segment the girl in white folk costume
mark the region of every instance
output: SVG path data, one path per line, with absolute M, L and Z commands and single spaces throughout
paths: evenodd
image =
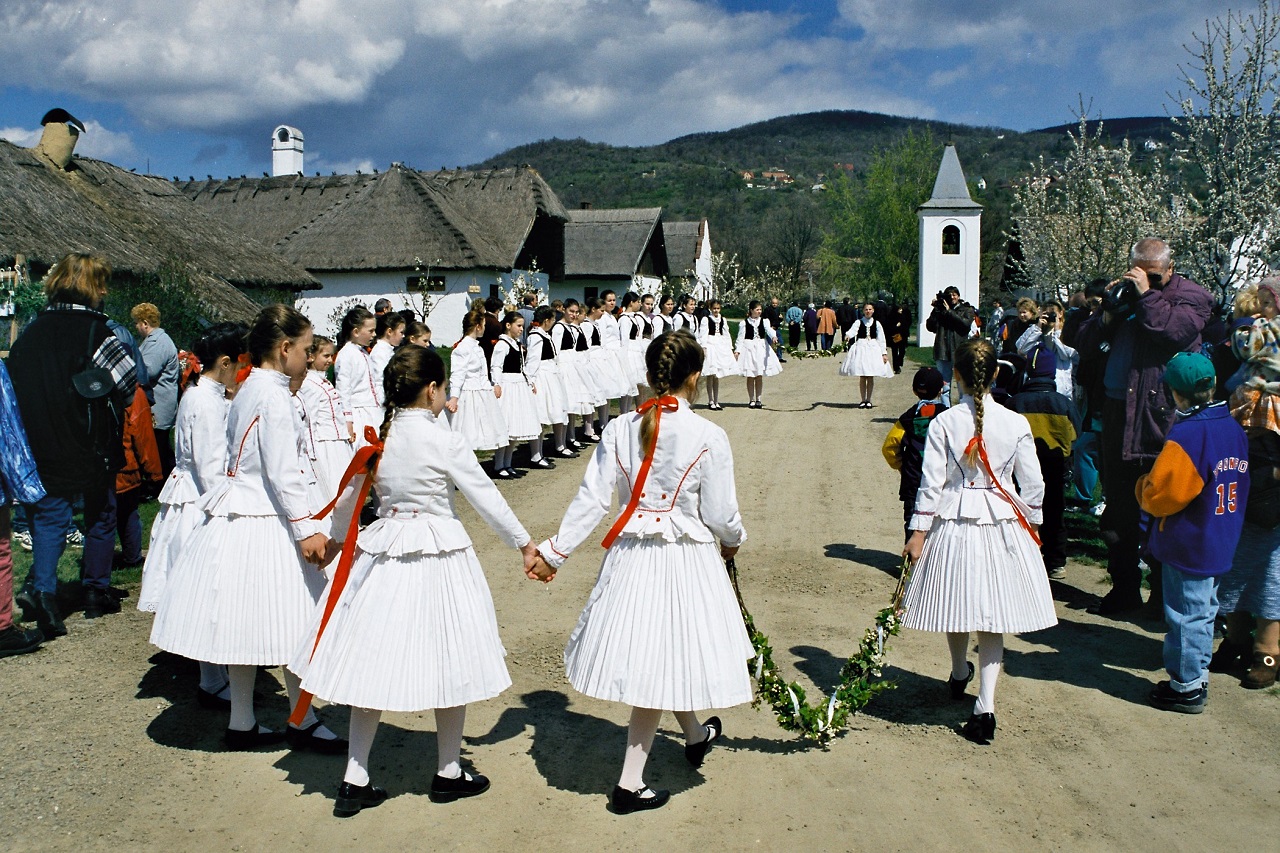
M 703 374 L 708 396 L 708 408 L 716 411 L 724 409 L 719 401 L 720 382 L 723 377 L 741 375 L 733 347 L 728 325 L 721 313 L 721 302 L 717 299 L 713 299 L 707 304 L 711 313 L 701 320 L 698 331 L 698 339 L 704 350 Z
M 565 458 L 574 458 L 576 453 L 564 445 L 568 416 L 567 394 L 559 373 L 558 355 L 549 331 L 555 319 L 555 310 L 546 304 L 535 309 L 533 324 L 527 335 L 526 374 L 534 390 L 535 405 L 540 423 L 553 429 L 553 455 Z M 531 454 L 536 454 L 538 458 L 533 460 L 534 467 L 549 469 L 555 466 L 543 457 L 541 437 L 531 448 Z
M 578 440 L 574 426 L 575 415 L 584 424 L 584 432 L 590 428 L 591 419 L 594 413 L 593 392 L 586 384 L 581 366 L 582 357 L 586 354 L 577 352 L 579 335 L 576 323 L 580 304 L 572 298 L 564 301 L 564 315 L 552 326 L 551 335 L 559 357 L 560 374 L 565 386 L 569 415 L 565 445 L 578 452 L 586 446 Z M 586 436 L 589 441 L 596 440 L 593 430 Z
M 632 392 L 620 399 L 620 413 L 627 413 L 633 410 L 645 381 L 644 373 L 645 369 L 644 356 L 647 344 L 643 337 L 643 322 L 639 312 L 640 302 L 639 296 L 633 292 L 627 292 L 622 298 L 622 308 L 618 320 L 622 349 L 621 359 L 623 363 L 624 371 Z
M 676 321 L 676 309 L 675 300 L 670 295 L 662 294 L 658 299 L 658 308 L 654 315 L 654 338 L 668 331 L 673 331 L 677 328 Z
M 406 323 L 404 316 L 394 312 L 386 312 L 376 317 L 375 333 L 376 341 L 370 351 L 370 358 L 374 371 L 375 380 L 380 381 L 384 371 L 395 351 L 403 342 Z
M 612 376 L 610 399 L 618 399 L 620 411 L 624 413 L 634 408 L 634 398 L 636 394 L 636 386 L 632 380 L 618 317 L 614 315 L 618 299 L 615 291 L 607 290 L 600 296 L 602 312 L 595 324 L 599 332 L 605 360 L 604 370 Z
M 584 300 L 585 317 L 580 325 L 588 347 L 586 363 L 598 392 L 595 416 L 600 432 L 607 426 L 610 416 L 610 400 L 619 399 L 625 391 L 630 390 L 629 385 L 624 384 L 616 358 L 604 345 L 604 303 L 597 297 L 589 297 Z
M 752 300 L 748 307 L 748 316 L 740 324 L 735 346 L 738 357 L 738 371 L 746 378 L 749 401 L 748 408 L 763 409 L 762 397 L 763 378 L 781 373 L 782 369 L 772 345 L 776 340 L 776 335 L 768 320 L 762 318 L 762 306 L 758 300 Z
M 382 394 L 381 379 L 367 350 L 374 340 L 376 325 L 375 316 L 361 305 L 349 310 L 344 316 L 340 326 L 339 341 L 341 345 L 334 362 L 335 386 L 351 414 L 355 437 L 354 447 L 358 448 L 364 445 L 364 427 L 370 426 L 376 429 L 380 422 L 382 407 Z
M 382 457 L 377 469 L 378 519 L 359 533 L 355 559 L 326 625 L 320 627 L 329 602 L 316 608 L 308 631 L 289 664 L 309 694 L 352 708 L 348 762 L 332 813 L 344 818 L 385 801 L 387 792 L 370 784 L 368 758 L 382 712 L 435 711 L 439 763 L 428 794 L 436 803 L 482 794 L 491 785 L 486 777 L 461 770 L 460 753 L 467 704 L 497 696 L 511 685 L 490 591 L 470 539 L 454 509 L 452 496 L 455 485 L 506 545 L 522 550 L 527 574 L 533 578 L 537 552 L 529 536 L 476 459 L 465 439 L 440 419 L 445 402 L 443 363 L 433 351 L 413 346 L 397 352 L 389 366 L 386 393 L 388 401 Z
M 320 493 L 325 496 L 322 507 L 337 494 L 340 479 L 352 459 L 355 434 L 351 413 L 341 396 L 327 378 L 327 372 L 334 360 L 334 343 L 325 337 L 315 336 L 308 370 L 296 397 L 302 402 L 309 433 L 309 444 L 311 459 Z
M 496 343 L 491 360 L 491 377 L 494 387 L 501 390 L 499 401 L 507 428 L 509 443 L 496 451 L 493 464 L 495 475 L 500 479 L 509 479 L 519 476 L 513 466 L 513 453 L 519 442 L 541 440 L 542 428 L 531 388 L 524 371 L 525 355 L 520 342 L 523 336 L 524 318 L 518 311 L 508 311 L 502 320 L 503 332 Z
M 988 390 L 997 370 L 996 352 L 987 340 L 969 340 L 957 350 L 954 367 L 962 402 L 937 416 L 929 427 L 924 454 L 922 479 L 903 555 L 916 564 L 905 596 L 903 624 L 909 628 L 946 633 L 951 657 L 950 696 L 961 701 L 975 668 L 967 660 L 970 631 L 977 631 L 981 689 L 971 716 L 960 730 L 964 737 L 979 744 L 989 744 L 995 734 L 994 693 L 1001 666 L 1005 633 L 1030 632 L 1053 626 L 1058 622 L 1036 532 L 1041 522 L 1044 485 L 1030 428 L 1026 418 L 995 403 Z
M 151 632 L 151 642 L 166 651 L 194 659 L 227 665 L 230 684 L 230 719 L 224 740 L 230 750 L 250 750 L 287 740 L 292 749 L 311 748 L 324 753 L 345 753 L 347 744 L 321 724 L 309 708 L 301 726 L 277 733 L 258 725 L 253 708 L 253 691 L 258 667 L 288 663 L 303 635 L 326 582 L 320 567 L 333 545 L 315 521 L 300 467 L 295 416 L 288 388 L 290 379 L 305 373 L 312 334 L 310 322 L 293 308 L 274 304 L 262 310 L 250 330 L 247 347 L 254 366 L 230 405 L 225 438 L 229 449 L 227 474 L 198 500 L 206 519 L 191 533 L 170 572 Z M 291 705 L 297 704 L 299 680 L 286 670 L 283 677 Z
M 753 693 L 745 662 L 754 654 L 724 564 L 746 538 L 736 499 L 732 456 L 725 431 L 691 411 L 703 355 L 693 336 L 681 331 L 660 336 L 647 353 L 650 383 L 658 397 L 639 412 L 613 419 L 593 454 L 582 483 L 556 535 L 539 546 L 541 559 L 556 568 L 588 537 L 611 506 L 615 492 L 623 509 L 605 541 L 607 550 L 596 584 L 568 642 L 564 656 L 569 680 L 581 694 L 633 706 L 622 773 L 610 799 L 615 811 L 623 813 L 663 806 L 670 793 L 647 788 L 642 775 L 663 709 L 673 711 L 686 736 L 685 758 L 695 767 L 700 766 L 711 743 L 723 733 L 718 716 L 700 723 L 696 712 L 750 702 Z
M 846 335 L 854 340 L 839 370 L 840 376 L 859 377 L 861 402 L 858 407 L 868 409 L 873 407 L 871 400 L 875 378 L 894 376 L 890 358 L 887 339 L 882 325 L 874 319 L 874 305 L 869 303 L 863 306 L 863 314 Z
M 180 400 L 174 430 L 176 464 L 158 497 L 159 511 L 153 523 L 137 606 L 140 611 L 157 612 L 162 599 L 170 570 L 177 563 L 192 532 L 198 528 L 205 517 L 198 500 L 225 479 L 227 470 L 227 419 L 230 403 L 227 394 L 236 390 L 242 355 L 246 352 L 247 327 L 242 323 L 221 323 L 209 328 L 191 348 L 201 367 L 201 374 L 186 388 Z M 201 661 L 197 701 L 204 708 L 226 710 L 231 703 L 226 666 Z
M 576 313 L 570 318 L 575 336 L 575 355 L 573 362 L 577 369 L 587 396 L 589 411 L 582 412 L 583 440 L 594 443 L 600 440 L 594 424 L 599 410 L 602 406 L 607 408 L 609 399 L 599 375 L 598 368 L 591 363 L 591 354 L 590 336 L 593 326 L 587 319 L 587 309 L 585 304 L 578 304 Z
M 694 312 L 696 308 L 696 301 L 691 294 L 682 294 L 678 302 L 680 309 L 673 317 L 674 326 L 675 330 L 685 330 L 698 337 L 700 323 Z
M 463 319 L 463 335 L 453 350 L 450 363 L 449 398 L 447 404 L 452 428 L 462 434 L 468 445 L 474 451 L 495 450 L 508 444 L 509 438 L 499 399 L 502 390 L 492 384 L 486 359 L 478 340 L 484 332 L 486 314 L 482 306 L 470 311 Z

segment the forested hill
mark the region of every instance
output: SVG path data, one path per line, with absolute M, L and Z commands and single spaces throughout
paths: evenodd
M 549 139 L 513 148 L 472 167 L 477 168 L 530 164 L 540 171 L 570 209 L 588 201 L 597 207 L 663 206 L 668 219 L 709 218 L 716 248 L 739 253 L 746 262 L 769 262 L 762 249 L 771 219 L 814 207 L 817 194 L 813 188 L 842 169 L 857 179 L 874 156 L 910 132 L 932 135 L 940 156 L 943 143 L 954 141 L 977 200 L 986 206 L 993 237 L 1006 220 L 1011 181 L 1023 174 L 1041 154 L 1053 159 L 1067 152 L 1066 126 L 1027 133 L 988 127 L 977 127 L 855 111 L 827 111 L 771 119 L 726 131 L 691 134 L 652 146 L 628 147 L 574 140 Z M 786 173 L 792 182 L 761 177 L 766 170 Z M 986 191 L 976 190 L 980 178 L 986 181 Z M 1136 129 L 1152 127 L 1146 119 Z M 742 173 L 755 173 L 749 182 Z

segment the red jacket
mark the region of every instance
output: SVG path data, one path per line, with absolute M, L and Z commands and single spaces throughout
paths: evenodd
M 158 447 L 154 432 L 151 410 L 143 390 L 140 386 L 136 391 L 132 402 L 125 411 L 123 435 L 124 465 L 116 475 L 116 493 L 129 491 L 142 485 L 144 474 L 149 481 L 158 482 L 163 479 Z

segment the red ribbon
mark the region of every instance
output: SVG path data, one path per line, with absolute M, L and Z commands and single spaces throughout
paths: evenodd
M 238 358 L 237 362 L 239 366 L 235 379 L 237 384 L 242 384 L 247 378 L 253 367 L 250 355 L 247 353 L 242 353 Z
M 976 443 L 979 456 L 988 475 L 995 487 L 1004 499 L 1011 505 L 1020 524 L 1030 535 L 1037 546 L 1041 546 L 1041 539 L 1033 528 L 1012 497 L 1005 489 L 996 476 L 989 461 L 984 439 L 981 435 L 975 435 L 967 445 L 964 452 L 967 456 Z
M 662 411 L 677 411 L 680 402 L 674 396 L 666 395 L 651 399 L 638 407 L 637 414 L 642 415 L 650 409 L 655 409 L 655 417 L 652 443 L 643 460 L 635 482 L 632 487 L 630 500 L 622 513 L 611 528 L 601 544 L 606 549 L 610 548 L 636 509 L 642 495 L 642 491 L 650 471 L 657 442 Z
M 360 510 L 369 494 L 383 446 L 377 431 L 371 426 L 366 426 L 364 435 L 367 445 L 359 449 L 341 477 L 339 487 L 333 500 L 313 517 L 319 521 L 333 511 L 349 483 L 361 472 L 365 474 L 337 564 L 311 654 L 315 651 L 349 577 L 359 530 Z M 290 724 L 300 727 L 312 702 L 312 694 L 302 690 L 289 719 Z

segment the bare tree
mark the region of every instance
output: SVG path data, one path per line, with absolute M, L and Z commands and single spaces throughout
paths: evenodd
M 822 241 L 823 234 L 816 215 L 809 205 L 791 207 L 772 216 L 766 224 L 769 265 L 781 279 L 785 290 L 789 292 L 797 289 Z

